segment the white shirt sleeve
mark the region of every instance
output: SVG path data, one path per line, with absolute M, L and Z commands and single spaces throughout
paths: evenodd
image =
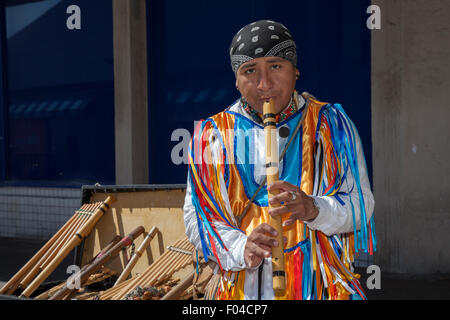
M 248 237 L 243 233 L 235 229 L 229 227 L 218 221 L 215 221 L 215 227 L 225 246 L 229 250 L 225 250 L 215 239 L 216 250 L 221 264 L 224 270 L 238 271 L 245 268 L 244 253 L 245 245 Z M 199 229 L 199 225 L 197 221 L 197 214 L 194 206 L 192 203 L 191 185 L 188 177 L 184 208 L 184 220 L 186 233 L 190 241 L 195 247 L 197 250 L 202 251 Z M 208 256 L 208 259 L 216 260 L 214 256 Z M 206 236 L 205 230 L 203 230 L 205 235 Z
M 352 203 L 355 214 L 355 222 L 356 230 L 359 230 L 361 225 L 361 215 L 359 195 L 354 178 L 350 169 L 348 169 L 347 176 L 341 187 L 340 192 L 347 193 L 347 195 L 341 194 L 337 195 L 344 204 L 340 203 L 335 196 L 312 196 L 316 201 L 319 207 L 319 214 L 312 222 L 306 222 L 307 226 L 313 230 L 319 230 L 329 236 L 336 234 L 345 233 L 354 231 L 353 224 Z M 360 137 L 356 133 L 356 144 L 358 167 L 362 192 L 364 200 L 364 205 L 366 213 L 366 221 L 369 222 L 374 210 L 375 201 L 371 190 L 364 156 L 361 145 Z
M 245 268 L 244 251 L 247 240 L 246 234 L 239 230 L 232 228 L 221 221 L 216 220 L 214 223 L 215 228 L 225 247 L 225 249 L 215 238 L 214 241 L 217 255 L 223 269 L 227 271 L 239 271 Z M 184 207 L 184 219 L 186 234 L 191 242 L 197 250 L 202 251 L 202 246 L 199 229 L 199 225 L 203 228 L 202 233 L 207 236 L 205 228 L 202 224 L 199 224 L 196 210 L 192 202 L 192 191 L 189 174 L 188 176 Z M 211 136 L 209 141 L 212 154 L 212 161 L 216 164 L 219 160 L 222 147 L 220 143 L 221 139 Z M 229 202 L 228 195 L 226 190 L 225 183 L 222 178 L 223 187 L 222 194 L 226 209 L 231 217 L 233 214 Z M 208 259 L 217 260 L 214 256 L 210 255 Z

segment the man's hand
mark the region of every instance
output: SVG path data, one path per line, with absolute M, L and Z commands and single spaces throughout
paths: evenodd
M 268 186 L 268 191 L 279 190 L 279 194 L 276 195 L 269 199 L 271 205 L 279 204 L 281 205 L 268 211 L 271 216 L 283 215 L 281 214 L 291 213 L 288 219 L 284 221 L 283 226 L 288 226 L 292 224 L 297 220 L 306 221 L 310 221 L 316 218 L 318 214 L 318 209 L 314 206 L 312 198 L 307 195 L 300 188 L 285 181 L 278 180 Z
M 247 240 L 244 251 L 244 258 L 247 268 L 253 268 L 259 265 L 263 259 L 271 256 L 272 248 L 278 246 L 278 242 L 273 238 L 277 235 L 277 231 L 272 227 L 266 223 L 262 223 L 255 228 L 248 237 Z

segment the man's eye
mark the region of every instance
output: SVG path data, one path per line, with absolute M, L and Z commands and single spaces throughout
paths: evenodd
M 247 74 L 250 74 L 255 72 L 255 69 L 248 69 L 244 72 Z
M 272 64 L 272 69 L 277 69 L 281 68 L 281 66 L 277 64 L 273 65 Z

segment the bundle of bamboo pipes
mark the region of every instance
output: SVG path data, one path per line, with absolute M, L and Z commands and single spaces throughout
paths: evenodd
M 155 227 L 152 227 L 152 228 L 145 237 L 141 244 L 137 250 L 130 259 L 128 263 L 116 281 L 114 286 L 118 285 L 119 284 L 124 281 L 128 277 L 132 270 L 135 265 L 142 255 L 143 253 L 150 244 L 150 242 L 159 230 Z
M 111 248 L 92 262 L 91 264 L 87 265 L 75 275 L 78 279 L 81 285 L 85 284 L 91 274 L 101 269 L 103 265 L 107 264 L 110 260 L 114 258 L 119 254 L 121 250 L 131 245 L 136 238 L 145 231 L 144 226 L 139 226 L 122 239 Z M 75 291 L 74 284 L 75 280 L 68 280 L 66 285 L 56 292 L 49 300 L 57 300 L 70 298 L 71 294 Z
M 18 289 L 25 289 L 20 296 L 29 297 L 37 288 L 56 268 L 71 251 L 81 243 L 82 239 L 88 235 L 98 221 L 110 206 L 114 199 L 110 195 L 105 201 L 92 203 L 84 204 L 73 215 L 55 234 L 0 290 L 0 294 L 13 294 Z
M 155 285 L 157 283 L 170 278 L 174 273 L 192 263 L 192 253 L 194 248 L 187 238 L 177 241 L 162 254 L 141 274 L 117 284 L 111 288 L 100 293 L 99 298 L 101 300 L 121 300 L 125 299 L 126 295 L 133 291 L 138 286 L 143 287 Z

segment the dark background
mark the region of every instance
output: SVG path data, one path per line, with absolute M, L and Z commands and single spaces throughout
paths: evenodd
M 370 176 L 372 176 L 371 143 L 370 30 L 366 27 L 368 0 L 235 1 L 215 1 L 147 0 L 148 27 L 149 121 L 149 184 L 186 183 L 187 164 L 176 165 L 171 162 L 171 150 L 179 141 L 170 141 L 173 130 L 183 128 L 192 133 L 194 121 L 207 117 L 222 110 L 239 98 L 229 60 L 228 50 L 232 37 L 244 25 L 260 19 L 270 19 L 283 23 L 293 34 L 298 50 L 300 77 L 296 87 L 299 92 L 307 91 L 322 101 L 341 103 L 358 128 L 363 144 Z M 0 92 L 0 179 L 4 185 L 55 186 L 79 187 L 84 184 L 114 184 L 114 106 L 112 4 L 111 0 L 53 0 L 37 1 L 12 0 L 0 2 L 1 67 Z M 81 10 L 81 30 L 69 30 L 66 26 L 68 5 L 78 5 Z

